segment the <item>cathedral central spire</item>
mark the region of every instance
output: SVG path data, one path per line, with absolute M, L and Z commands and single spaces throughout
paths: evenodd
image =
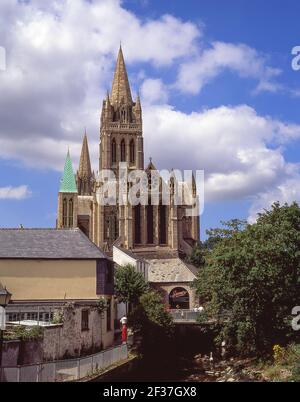
M 112 88 L 111 99 L 112 104 L 120 104 L 122 101 L 126 104 L 132 104 L 132 97 L 128 77 L 121 45 L 120 47 L 114 77 Z

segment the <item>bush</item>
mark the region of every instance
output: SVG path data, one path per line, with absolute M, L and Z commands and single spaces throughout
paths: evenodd
M 223 229 L 211 231 L 216 236 L 216 240 L 204 267 L 199 272 L 195 285 L 198 294 L 206 304 L 206 310 L 211 317 L 220 315 L 227 310 L 230 314 L 230 318 L 220 323 L 218 342 L 225 338 L 229 352 L 245 355 L 253 355 L 271 353 L 274 344 L 286 345 L 296 339 L 297 333 L 292 329 L 291 322 L 292 317 L 291 312 L 293 307 L 299 304 L 300 284 L 300 208 L 295 202 L 291 205 L 275 203 L 270 210 L 258 215 L 257 222 L 251 225 L 239 225 L 238 221 L 231 222 Z

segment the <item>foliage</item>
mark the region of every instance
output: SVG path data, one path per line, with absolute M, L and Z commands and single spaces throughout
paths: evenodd
M 58 325 L 63 323 L 64 319 L 64 315 L 63 310 L 55 310 L 53 315 L 53 319 L 51 320 L 51 324 Z
M 149 290 L 140 297 L 139 304 L 137 305 L 129 316 L 128 324 L 134 329 L 135 333 L 139 335 L 140 339 L 139 352 L 148 363 L 157 364 L 157 360 L 161 360 L 161 353 L 170 363 L 173 350 L 173 325 L 171 316 L 165 309 L 160 294 L 153 290 Z
M 159 293 L 153 290 L 149 290 L 141 296 L 139 301 L 140 303 L 140 307 L 144 312 L 147 319 L 153 323 L 161 327 L 168 328 L 172 327 L 172 318 L 170 314 L 166 310 Z
M 273 349 L 274 351 L 274 362 L 270 362 L 264 366 L 263 370 L 263 374 L 266 379 L 270 381 L 291 382 L 300 382 L 300 344 L 291 344 L 284 348 L 278 345 L 274 345 Z
M 204 266 L 205 264 L 205 257 L 207 253 L 207 252 L 204 246 L 201 242 L 197 242 L 195 246 L 193 248 L 191 255 L 187 258 L 187 262 L 193 265 L 198 268 L 200 268 Z
M 211 232 L 211 236 L 215 236 L 214 245 L 204 268 L 200 271 L 194 284 L 199 295 L 207 304 L 206 309 L 210 316 L 221 315 L 225 311 L 230 313 L 229 319 L 222 320 L 217 324 L 219 332 L 218 343 L 225 339 L 230 352 L 236 352 L 242 354 L 251 354 L 271 352 L 273 344 L 284 344 L 296 337 L 296 332 L 291 329 L 291 311 L 294 306 L 299 304 L 300 286 L 300 207 L 295 203 L 289 206 L 275 203 L 270 210 L 260 214 L 256 223 L 246 225 L 238 221 L 232 221 L 225 227 Z
M 44 332 L 42 327 L 40 326 L 27 327 L 25 326 L 19 325 L 13 327 L 4 335 L 5 339 L 10 340 L 14 339 L 27 340 L 32 340 L 42 338 Z
M 275 363 L 281 362 L 284 357 L 285 351 L 285 349 L 284 348 L 277 344 L 273 346 L 273 356 Z
M 148 285 L 145 280 L 142 274 L 138 272 L 136 272 L 134 266 L 128 264 L 117 269 L 115 273 L 115 293 L 119 301 L 119 302 L 130 303 L 134 305 L 138 303 L 140 296 L 148 290 Z
M 104 312 L 107 308 L 107 301 L 104 297 L 100 297 L 97 302 L 97 308 L 100 314 Z
M 224 239 L 230 238 L 234 235 L 244 230 L 247 226 L 247 222 L 243 220 L 237 219 L 233 219 L 227 222 L 221 221 L 222 227 L 220 228 L 212 228 L 205 231 L 208 237 L 203 244 L 203 248 L 209 251 L 212 251 L 216 245 Z

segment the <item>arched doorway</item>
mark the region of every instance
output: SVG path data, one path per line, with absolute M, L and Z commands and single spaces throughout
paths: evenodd
M 189 309 L 190 305 L 189 296 L 189 294 L 187 290 L 181 287 L 177 287 L 172 290 L 169 295 L 169 304 L 171 309 Z

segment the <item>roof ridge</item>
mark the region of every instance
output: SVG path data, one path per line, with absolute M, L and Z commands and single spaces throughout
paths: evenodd
M 0 231 L 39 231 L 37 230 L 42 231 L 77 231 L 81 229 L 77 228 L 0 228 Z

